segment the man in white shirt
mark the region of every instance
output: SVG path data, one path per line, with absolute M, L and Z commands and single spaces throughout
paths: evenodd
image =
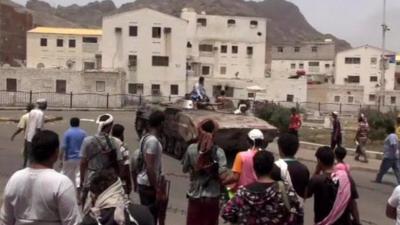
M 33 137 L 32 142 L 31 163 L 29 167 L 15 172 L 8 181 L 4 191 L 3 204 L 0 215 L 0 224 L 12 225 L 35 224 L 58 225 L 73 225 L 78 224 L 81 220 L 79 209 L 77 204 L 75 188 L 69 178 L 59 173 L 52 169 L 58 158 L 59 139 L 57 134 L 52 131 L 45 130 L 39 132 Z
M 34 105 L 32 104 L 28 104 L 26 107 L 26 113 L 23 115 L 21 117 L 19 121 L 17 126 L 17 130 L 15 131 L 11 137 L 11 141 L 13 141 L 18 134 L 25 131 L 27 127 L 29 116 L 30 111 L 34 108 Z M 27 152 L 27 142 L 25 138 L 24 143 L 23 157 L 24 156 L 23 168 L 25 168 L 27 164 L 28 155 Z
M 29 115 L 28 121 L 25 134 L 25 138 L 27 145 L 27 152 L 28 160 L 29 162 L 29 158 L 32 147 L 32 139 L 36 133 L 42 129 L 43 129 L 45 121 L 44 111 L 47 109 L 47 103 L 46 99 L 39 99 L 35 102 L 37 103 L 37 107 L 30 112 Z

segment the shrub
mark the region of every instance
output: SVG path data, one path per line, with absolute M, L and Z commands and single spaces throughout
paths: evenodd
M 396 121 L 397 113 L 396 111 L 391 111 L 384 113 L 377 111 L 379 110 L 369 109 L 363 109 L 361 112 L 366 116 L 370 127 L 369 137 L 371 141 L 379 140 L 383 140 L 387 134 L 386 131 L 389 126 L 394 126 Z
M 289 127 L 290 117 L 291 113 L 290 108 L 286 108 L 273 103 L 267 103 L 262 105 L 262 107 L 257 107 L 256 110 L 256 116 L 264 120 L 278 128 L 281 132 L 287 132 Z

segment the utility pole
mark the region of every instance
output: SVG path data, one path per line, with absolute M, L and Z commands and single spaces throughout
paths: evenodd
M 383 0 L 383 21 L 381 27 L 382 25 L 382 45 L 381 47 L 382 51 L 380 63 L 381 74 L 380 83 L 380 94 L 378 103 L 380 108 L 380 106 L 384 106 L 385 102 L 385 88 L 386 84 L 385 80 L 386 64 L 387 66 L 385 54 L 386 54 L 386 32 L 391 31 L 386 23 L 386 0 Z

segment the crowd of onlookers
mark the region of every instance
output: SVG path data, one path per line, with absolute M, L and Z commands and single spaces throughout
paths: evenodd
M 165 117 L 163 112 L 155 111 L 149 116 L 146 131 L 140 138 L 138 150 L 130 151 L 125 142 L 123 125 L 114 123 L 114 117 L 109 114 L 100 115 L 97 119 L 98 129 L 95 135 L 88 135 L 80 126 L 80 118 L 71 118 L 70 127 L 64 134 L 60 143 L 58 135 L 52 131 L 43 129 L 46 120 L 44 114 L 47 105 L 45 100 L 39 100 L 36 107 L 29 105 L 26 114 L 22 116 L 17 130 L 12 136 L 12 141 L 18 133 L 25 132 L 23 169 L 14 173 L 9 180 L 4 191 L 3 205 L 0 213 L 0 224 L 55 224 L 85 224 L 89 225 L 128 224 L 146 225 L 165 224 L 170 182 L 163 174 L 162 154 L 163 147 L 160 141 Z M 301 126 L 301 118 L 293 109 L 288 132 L 281 134 L 278 139 L 279 157 L 275 156 L 265 148 L 265 138 L 262 131 L 253 128 L 247 135 L 249 149 L 237 153 L 232 168 L 228 168 L 225 152 L 214 143 L 214 137 L 218 129 L 218 123 L 208 118 L 198 124 L 197 141 L 189 146 L 182 160 L 182 172 L 190 174 L 190 185 L 186 195 L 188 202 L 186 225 L 217 225 L 220 218 L 232 224 L 248 225 L 275 224 L 300 225 L 304 223 L 304 204 L 307 198 L 314 197 L 314 222 L 318 225 L 354 225 L 361 224 L 357 204 L 358 194 L 356 186 L 351 175 L 349 164 L 345 163 L 346 149 L 341 146 L 341 126 L 337 113 L 333 113 L 332 145 L 320 147 L 315 153 L 316 167 L 311 173 L 307 166 L 295 159 L 299 148 L 298 130 Z M 389 134 L 384 143 L 384 157 L 376 181 L 381 182 L 384 174 L 392 167 L 399 180 L 398 140 L 394 127 L 388 130 Z M 362 156 L 367 163 L 365 151 L 368 123 L 361 114 L 356 138 L 358 145 L 356 161 Z M 400 199 L 400 188 L 396 188 L 388 203 L 386 215 L 396 220 Z M 132 191 L 138 192 L 140 204 L 134 204 L 130 198 Z M 58 161 L 61 173 L 53 169 Z

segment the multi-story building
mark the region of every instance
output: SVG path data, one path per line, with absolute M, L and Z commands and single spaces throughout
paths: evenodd
M 335 84 L 339 85 L 360 86 L 364 88 L 363 101 L 364 104 L 376 104 L 380 94 L 382 81 L 381 80 L 381 75 L 382 73 L 381 68 L 382 62 L 381 64 L 382 49 L 366 45 L 363 46 L 344 51 L 338 53 L 336 57 Z M 385 74 L 384 80 L 385 86 L 384 90 L 388 92 L 387 93 L 385 104 L 395 104 L 400 101 L 400 99 L 396 99 L 396 96 L 394 90 L 400 90 L 400 80 L 395 79 L 395 72 L 396 66 L 395 53 L 390 51 L 385 51 L 385 58 L 387 58 Z M 340 97 L 335 97 L 335 102 L 341 102 Z
M 187 58 L 188 76 L 204 76 L 208 81 L 218 80 L 215 88 L 228 86 L 232 79 L 253 80 L 258 80 L 265 77 L 265 57 L 266 35 L 266 19 L 262 18 L 230 16 L 208 15 L 204 12 L 198 14 L 192 9 L 186 8 L 182 10 L 181 18 L 189 22 L 186 33 L 187 39 L 186 47 L 187 51 Z
M 22 7 L 15 5 L 11 2 L 5 1 L 0 1 L 0 65 L 6 63 L 12 66 L 21 66 L 26 58 L 26 31 L 32 28 L 33 24 L 32 20 L 32 16 L 27 10 Z
M 179 18 L 175 17 L 147 8 L 111 15 L 103 18 L 103 33 L 102 56 L 102 63 L 103 69 L 119 69 L 125 71 L 127 75 L 127 84 L 126 88 L 130 94 L 174 96 L 183 96 L 186 91 L 186 30 L 187 22 Z
M 60 28 L 45 27 L 37 27 L 27 32 L 27 68 L 65 68 L 73 70 L 86 70 L 97 69 L 101 67 L 101 58 L 99 48 L 101 40 L 102 30 L 92 29 Z
M 323 82 L 328 78 L 333 76 L 334 69 L 335 49 L 335 44 L 330 38 L 322 42 L 304 42 L 296 44 L 273 46 L 272 49 L 271 73 L 273 76 L 286 77 L 307 76 L 309 82 Z

